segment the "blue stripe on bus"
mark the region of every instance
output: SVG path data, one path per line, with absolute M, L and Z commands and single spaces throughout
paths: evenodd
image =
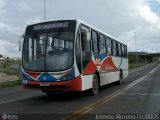
M 38 81 L 56 81 L 57 79 L 51 75 L 47 73 L 43 73 L 43 75 L 42 73 L 38 79 Z
M 94 58 L 96 58 L 94 59 L 99 58 L 101 61 L 107 57 L 107 55 L 96 53 L 94 53 Z

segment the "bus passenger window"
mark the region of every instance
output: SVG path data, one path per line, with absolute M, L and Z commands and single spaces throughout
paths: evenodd
M 87 33 L 83 32 L 81 32 L 81 36 L 82 44 L 82 50 L 85 51 L 90 51 L 90 42 L 88 38 L 87 40 Z
M 115 41 L 112 41 L 112 48 L 113 56 L 117 56 L 116 43 Z
M 111 41 L 109 37 L 106 37 L 107 50 L 108 54 L 108 55 L 112 55 L 112 52 Z
M 93 52 L 98 53 L 98 48 L 97 43 L 98 39 L 97 41 L 98 38 L 97 33 L 94 31 L 92 31 L 92 47 L 93 45 L 92 49 L 93 47 Z
M 124 46 L 124 49 L 125 53 L 124 57 L 127 58 L 127 46 Z
M 123 44 L 122 47 L 122 57 L 125 57 L 125 49 Z
M 116 54 L 117 52 L 116 56 L 119 56 L 119 51 L 118 44 L 120 43 L 116 42 Z
M 121 57 L 122 56 L 122 52 L 121 45 L 119 42 L 118 44 L 119 56 Z
M 102 54 L 106 54 L 106 48 L 105 41 L 105 37 L 102 35 L 100 35 L 99 50 L 101 55 Z

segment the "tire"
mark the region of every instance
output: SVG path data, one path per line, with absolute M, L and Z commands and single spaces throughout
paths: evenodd
M 94 96 L 98 94 L 99 88 L 99 81 L 98 77 L 96 73 L 93 74 L 92 85 L 92 89 L 91 87 L 90 92 L 91 96 Z
M 123 74 L 122 70 L 120 70 L 119 79 L 117 82 L 117 85 L 121 85 L 122 83 L 123 78 Z

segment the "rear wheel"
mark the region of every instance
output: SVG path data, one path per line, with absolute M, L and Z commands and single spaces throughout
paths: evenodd
M 90 91 L 91 95 L 94 96 L 98 94 L 99 88 L 99 84 L 98 77 L 96 73 L 93 74 L 92 85 L 92 89 Z
M 122 83 L 123 78 L 123 74 L 122 70 L 120 70 L 119 79 L 117 82 L 118 85 L 121 85 Z

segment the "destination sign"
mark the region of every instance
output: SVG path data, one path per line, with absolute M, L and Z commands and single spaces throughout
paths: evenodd
M 33 30 L 43 30 L 47 29 L 60 28 L 67 28 L 68 26 L 68 22 L 61 22 L 59 23 L 54 23 L 42 24 L 33 26 Z
M 26 30 L 25 35 L 31 35 L 36 34 L 49 33 L 58 31 L 62 30 L 64 31 L 75 30 L 76 26 L 76 21 L 74 20 L 58 20 L 56 21 L 52 21 L 44 22 L 40 23 L 27 26 Z

